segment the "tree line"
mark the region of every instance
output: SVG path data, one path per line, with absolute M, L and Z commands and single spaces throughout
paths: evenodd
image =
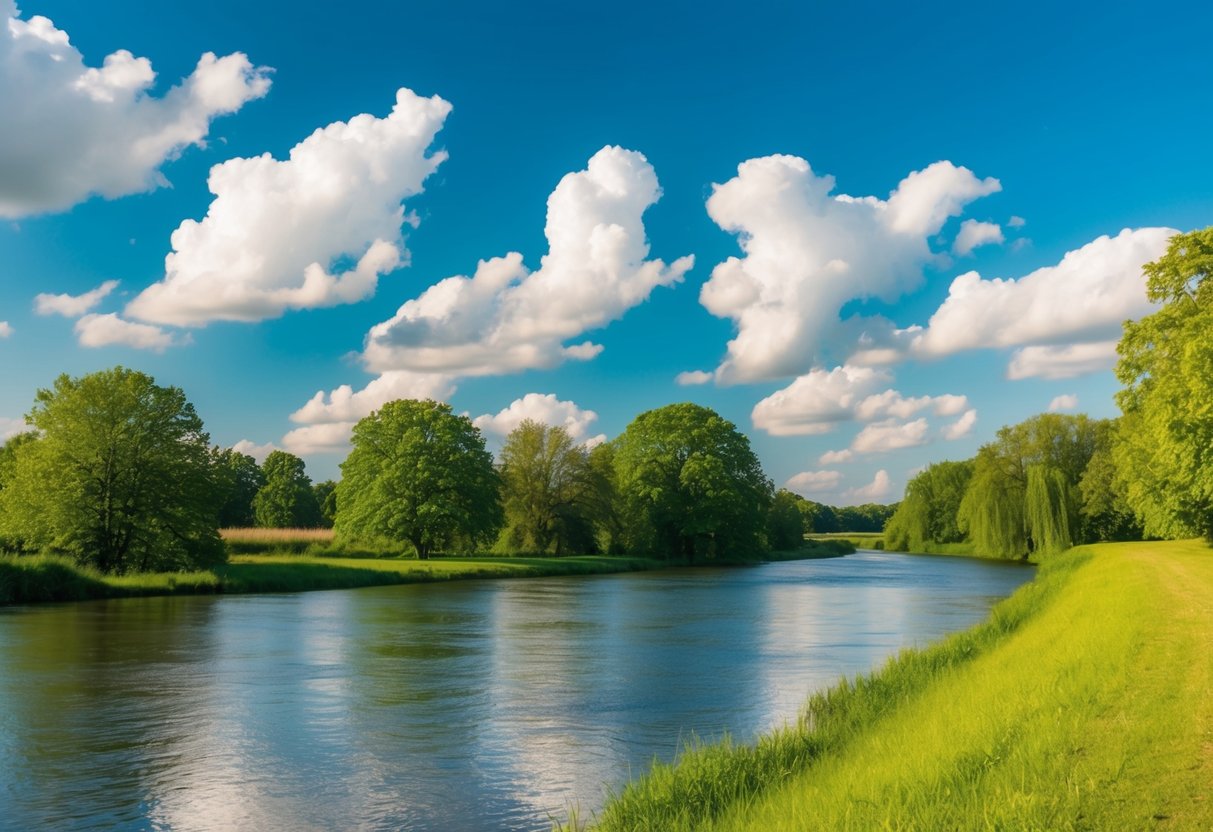
M 206 568 L 225 560 L 220 527 L 334 527 L 337 541 L 399 551 L 403 546 L 424 559 L 437 552 L 640 554 L 684 562 L 753 558 L 772 548 L 787 549 L 802 544 L 805 531 L 878 530 L 892 508 L 873 506 L 837 509 L 774 490 L 744 434 L 709 408 L 678 403 L 640 414 L 617 439 L 589 448 L 575 442 L 565 429 L 526 420 L 507 436 L 496 461 L 473 423 L 440 401 L 392 401 L 356 424 L 340 481 L 311 483 L 301 458 L 274 450 L 262 464 L 238 450 L 213 448 L 194 408 L 179 388 L 158 386 L 146 373 L 118 367 L 78 378 L 60 376 L 51 389 L 40 390 L 27 420 L 32 428 L 0 446 L 0 549 L 12 553 L 56 552 L 111 573 Z
M 1164 257 L 1144 267 L 1149 300 L 1162 305 L 1156 312 L 1125 325 L 1115 374 L 1125 387 L 1116 394 L 1121 417 L 1097 421 L 1082 415 L 1043 414 L 1000 430 L 994 441 L 981 447 L 974 459 L 933 464 L 908 482 L 904 498 L 885 531 L 885 548 L 926 552 L 941 544 L 969 541 L 982 553 L 1011 558 L 1057 552 L 1082 542 L 1203 536 L 1213 542 L 1213 281 L 1213 228 L 1173 236 Z

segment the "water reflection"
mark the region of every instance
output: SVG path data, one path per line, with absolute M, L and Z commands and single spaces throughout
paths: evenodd
M 543 830 L 577 800 L 588 810 L 657 756 L 668 760 L 691 735 L 712 739 L 727 731 L 743 740 L 795 717 L 809 690 L 874 666 L 902 646 L 924 642 L 981 619 L 990 603 L 1030 577 L 1030 570 L 996 563 L 864 553 L 843 559 L 775 564 L 746 569 L 680 571 L 601 577 L 465 583 L 257 597 L 148 599 L 0 610 L 0 806 L 0 828 L 229 830 L 324 829 Z

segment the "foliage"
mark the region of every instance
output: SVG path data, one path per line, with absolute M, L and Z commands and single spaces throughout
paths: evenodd
M 265 483 L 252 500 L 256 526 L 268 528 L 311 528 L 322 526 L 321 513 L 302 459 L 285 451 L 275 450 L 268 455 L 262 467 Z
M 833 509 L 839 527 L 836 531 L 849 532 L 882 532 L 887 522 L 896 511 L 896 504 L 889 505 L 869 503 L 856 506 L 837 507 Z
M 844 531 L 838 520 L 837 512 L 833 507 L 802 498 L 799 504 L 806 532 L 812 534 L 829 534 Z
M 1048 413 L 1000 429 L 995 440 L 979 449 L 968 488 L 959 508 L 958 525 L 982 552 L 1000 557 L 1026 557 L 1033 551 L 1053 551 L 1059 540 L 1071 538 L 1077 527 L 1077 486 L 1096 449 L 1097 425 L 1087 417 Z M 1031 496 L 1029 511 L 1029 469 L 1040 467 Z
M 159 386 L 146 374 L 119 367 L 77 378 L 60 375 L 52 389 L 39 390 L 28 420 L 41 435 L 16 447 L 11 476 L 0 494 L 0 537 L 22 540 L 27 547 L 62 554 L 107 573 L 198 568 L 224 560 L 224 551 L 216 530 L 223 485 L 213 469 L 208 438 L 200 419 L 180 388 Z
M 449 543 L 458 534 L 473 540 L 486 540 L 495 534 L 502 523 L 498 475 L 479 431 L 466 416 L 456 416 L 447 404 L 431 401 L 402 400 L 391 402 L 354 425 L 353 449 L 341 467 L 342 478 L 337 487 L 337 513 L 335 526 L 338 536 L 351 538 L 380 537 L 412 543 L 420 560 L 427 558 L 430 552 Z
M 775 550 L 790 550 L 804 545 L 804 517 L 799 508 L 803 498 L 785 489 L 780 489 L 775 495 L 768 511 L 766 532 L 769 546 Z
M 885 547 L 890 550 L 922 552 L 935 544 L 960 542 L 965 539 L 957 521 L 960 505 L 972 477 L 974 462 L 968 460 L 960 462 L 946 461 L 933 464 L 910 480 L 903 499 L 885 527 Z
M 733 424 L 707 408 L 685 402 L 641 413 L 617 440 L 616 473 L 626 516 L 631 550 L 694 562 L 699 557 L 737 556 L 761 551 L 766 512 L 774 491 L 747 439 Z
M 253 502 L 257 494 L 266 483 L 264 474 L 253 457 L 230 448 L 214 453 L 215 467 L 222 483 L 226 497 L 219 510 L 219 523 L 221 528 L 241 528 L 253 526 L 255 522 Z
M 1118 350 L 1121 357 L 1115 372 L 1125 387 L 1116 396 L 1123 415 L 1112 453 L 1126 500 L 1152 536 L 1174 537 L 1201 534 L 1213 541 L 1213 278 L 1213 227 L 1172 237 L 1164 257 L 1145 266 L 1148 299 L 1163 304 L 1159 310 L 1135 322 L 1127 322 Z
M 1141 540 L 1144 531 L 1127 500 L 1122 478 L 1118 475 L 1113 447 L 1120 420 L 1102 420 L 1096 423 L 1096 439 L 1095 450 L 1079 482 L 1081 537 L 1085 542 Z
M 313 496 L 319 508 L 321 521 L 319 526 L 332 529 L 336 514 L 336 482 L 332 480 L 326 480 L 312 485 Z
M 593 552 L 596 548 L 592 518 L 594 506 L 594 482 L 588 452 L 572 440 L 565 427 L 548 425 L 529 419 L 524 421 L 507 436 L 500 455 L 506 528 L 503 535 L 510 550 L 543 554 L 554 550 L 557 555 L 570 551 Z

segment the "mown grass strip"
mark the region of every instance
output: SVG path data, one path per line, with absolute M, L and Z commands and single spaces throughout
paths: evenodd
M 659 830 L 950 829 L 980 830 L 1155 829 L 1213 829 L 1213 551 L 1194 542 L 1087 546 L 1047 561 L 1035 581 L 995 607 L 987 622 L 924 650 L 905 652 L 876 673 L 843 683 L 811 700 L 800 724 L 763 738 L 753 748 L 724 745 L 689 750 L 675 766 L 656 765 L 651 775 L 629 786 L 603 810 L 595 828 L 606 830 Z

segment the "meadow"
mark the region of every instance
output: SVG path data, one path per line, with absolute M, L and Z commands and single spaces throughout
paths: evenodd
M 1090 545 L 1046 559 L 1035 581 L 995 607 L 986 623 L 927 648 L 903 652 L 876 673 L 844 681 L 810 699 L 798 723 L 745 746 L 729 743 L 689 748 L 674 765 L 659 765 L 613 798 L 595 819 L 571 819 L 570 829 L 629 830 L 978 829 L 1001 830 L 1155 829 L 1204 830 L 1213 828 L 1213 552 L 1198 541 Z

